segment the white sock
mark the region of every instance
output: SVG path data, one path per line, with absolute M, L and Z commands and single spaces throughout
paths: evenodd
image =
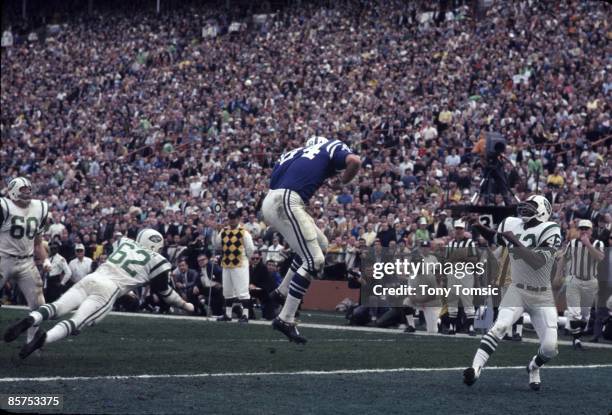
M 249 318 L 248 317 L 249 312 L 248 308 L 247 308 L 243 306 L 242 309 L 242 316 Z
M 287 297 L 285 302 L 279 315 L 280 319 L 288 323 L 293 323 L 295 319 L 294 318 L 297 311 L 299 307 L 301 300 L 289 294 Z
M 523 325 L 521 324 L 517 324 L 516 327 L 516 333 L 521 336 L 522 336 L 523 330 Z
M 529 364 L 529 370 L 533 370 L 537 368 L 540 368 L 536 365 L 535 361 L 536 357 L 534 356 L 531 360 Z
M 414 315 L 410 314 L 406 315 L 406 317 L 408 326 L 415 327 L 414 322 Z
M 286 274 L 281 283 L 278 287 L 277 289 L 282 295 L 286 297 L 288 294 L 289 286 L 292 279 L 295 274 L 295 272 L 289 268 Z
M 232 308 L 231 306 L 229 307 L 226 306 L 225 308 L 226 310 L 226 316 L 231 318 L 232 316 Z
M 485 366 L 492 353 L 496 350 L 499 340 L 491 332 L 487 332 L 483 337 L 475 355 L 472 366 L 477 372 L 481 368 Z
M 33 311 L 29 314 L 34 320 L 34 326 L 38 326 L 43 320 L 43 316 L 37 311 Z
M 484 351 L 480 349 L 478 349 L 474 358 L 472 366 L 475 370 L 479 371 L 483 367 L 485 366 L 487 362 L 490 355 Z
M 68 322 L 67 324 L 65 320 L 55 325 L 52 329 L 50 329 L 47 333 L 45 344 L 53 343 L 66 337 L 70 334 Z

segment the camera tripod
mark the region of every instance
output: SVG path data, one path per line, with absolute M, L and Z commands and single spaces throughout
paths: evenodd
M 517 197 L 508 184 L 504 173 L 501 166 L 495 166 L 489 165 L 484 168 L 484 175 L 480 183 L 479 188 L 470 200 L 471 204 L 477 205 L 483 193 L 485 197 L 485 204 L 488 200 L 490 204 L 495 204 L 490 202 L 492 194 L 498 194 L 493 192 L 492 193 L 490 186 L 491 180 L 495 180 L 495 183 L 499 186 L 501 191 L 497 193 L 502 195 L 506 206 L 512 206 L 512 201 L 509 195 L 513 196 L 518 204 L 521 200 Z M 495 170 L 496 177 L 491 177 Z

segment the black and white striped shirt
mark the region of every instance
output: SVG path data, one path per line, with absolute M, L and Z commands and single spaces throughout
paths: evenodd
M 477 248 L 475 242 L 470 238 L 464 238 L 460 240 L 454 239 L 447 245 L 446 251 L 446 258 L 449 259 L 455 253 L 455 258 L 457 254 L 459 254 L 464 258 L 471 257 L 477 257 L 478 255 Z M 457 250 L 462 250 L 458 253 L 456 253 Z
M 567 263 L 566 270 L 568 275 L 577 277 L 578 279 L 587 280 L 597 277 L 597 272 L 598 262 L 580 240 L 581 239 L 572 239 L 569 244 L 565 256 Z M 602 252 L 604 251 L 604 246 L 603 242 L 599 240 L 595 240 L 592 244 L 595 249 Z

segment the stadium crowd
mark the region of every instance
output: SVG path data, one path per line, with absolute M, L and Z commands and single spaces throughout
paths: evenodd
M 480 158 L 471 151 L 484 131 L 498 131 L 508 139 L 505 167 L 514 193 L 521 199 L 536 191 L 548 197 L 566 238 L 576 234 L 577 219 L 588 218 L 594 222 L 594 235 L 608 246 L 612 222 L 610 112 L 610 6 L 604 2 L 500 1 L 476 18 L 465 5 L 439 18 L 426 19 L 412 1 L 330 1 L 325 8 L 306 1 L 283 8 L 267 24 L 255 25 L 244 15 L 245 29 L 233 33 L 227 30 L 237 13 L 221 13 L 212 5 L 185 5 L 164 13 L 101 13 L 71 16 L 58 32 L 35 41 L 19 40 L 2 50 L 0 171 L 4 181 L 21 174 L 31 179 L 36 197 L 49 201 L 53 219 L 48 238 L 58 240 L 68 262 L 75 257 L 74 245 L 83 243 L 86 255 L 96 261 L 109 253 L 120 234 L 132 237 L 144 226 L 155 227 L 166 236 L 165 254 L 176 264 L 184 255 L 194 269 L 200 254 L 213 255 L 212 238 L 228 212 L 238 209 L 272 275 L 288 254 L 281 241 L 263 224 L 259 211 L 272 166 L 283 151 L 300 146 L 314 134 L 343 140 L 365 160 L 359 178 L 340 193 L 325 186 L 311 201 L 311 212 L 330 241 L 329 264 L 349 259 L 362 239 L 367 244 L 398 244 L 409 249 L 423 239 L 450 238 L 449 206 L 468 203 L 482 181 Z M 219 29 L 217 36 L 203 38 L 201 29 L 212 20 Z

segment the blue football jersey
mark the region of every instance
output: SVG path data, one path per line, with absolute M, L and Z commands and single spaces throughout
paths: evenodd
M 346 168 L 346 156 L 352 153 L 347 145 L 338 140 L 331 140 L 326 142 L 308 147 L 300 147 L 282 155 L 273 170 L 270 183 L 270 189 L 289 189 L 298 193 L 306 204 L 327 178 L 331 177 L 338 171 Z

